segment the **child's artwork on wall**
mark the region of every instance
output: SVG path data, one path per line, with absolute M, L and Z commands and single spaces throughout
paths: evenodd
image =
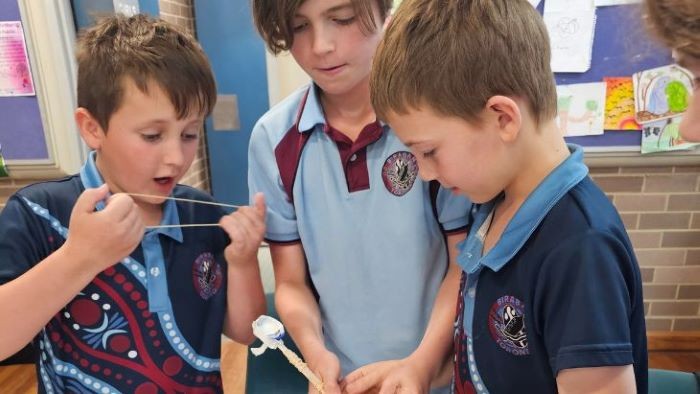
M 564 85 L 557 86 L 557 96 L 558 112 L 557 123 L 564 136 L 574 136 L 597 135 L 603 134 L 604 130 L 604 114 L 606 90 L 606 84 L 602 82 L 591 83 Z
M 596 19 L 595 8 L 587 10 L 575 10 L 551 12 L 544 11 L 544 19 L 550 38 L 552 54 L 551 63 L 553 72 L 584 72 L 590 69 Z
M 679 125 L 682 118 L 681 116 L 645 123 L 642 132 L 642 140 L 641 153 L 643 154 L 681 150 L 688 150 L 700 145 L 697 143 L 688 143 L 682 139 L 679 129 Z
M 609 77 L 604 79 L 606 84 L 605 117 L 604 128 L 607 130 L 641 130 L 641 126 L 635 121 L 634 92 L 632 78 L 628 77 Z
M 20 21 L 5 21 L 0 23 L 0 96 L 33 96 L 35 93 L 33 82 L 22 25 Z
M 633 74 L 633 79 L 635 98 L 635 116 L 638 123 L 645 123 L 670 118 L 683 113 L 687 109 L 692 91 L 693 78 L 690 72 L 676 65 L 672 65 L 643 71 Z

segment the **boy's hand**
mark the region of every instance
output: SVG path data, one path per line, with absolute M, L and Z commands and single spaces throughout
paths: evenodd
M 418 368 L 406 359 L 402 360 L 390 360 L 378 362 L 366 365 L 352 372 L 345 378 L 341 384 L 343 391 L 349 394 L 355 394 L 371 392 L 388 393 L 392 394 L 400 388 L 401 393 L 423 393 L 428 392 L 430 385 L 430 379 Z
M 396 368 L 390 371 L 383 381 L 379 394 L 392 394 L 396 392 L 411 394 L 419 394 L 429 392 L 430 386 L 430 378 L 426 372 L 413 363 L 404 359 L 397 364 Z
M 341 383 L 341 387 L 343 391 L 349 394 L 355 394 L 378 391 L 384 381 L 391 371 L 398 367 L 400 361 L 396 360 L 387 360 L 366 365 L 357 369 L 346 376 Z
M 340 394 L 341 392 L 340 387 L 338 383 L 340 379 L 340 364 L 336 355 L 327 350 L 323 350 L 307 360 L 307 363 L 310 369 L 320 378 L 323 383 L 325 394 Z M 309 382 L 309 394 L 318 394 L 318 392 Z
M 257 257 L 258 249 L 263 239 L 265 231 L 265 214 L 266 210 L 264 198 L 262 193 L 257 193 L 254 197 L 254 206 L 249 206 L 241 207 L 235 212 L 222 218 L 218 224 L 230 235 L 231 243 L 225 248 L 225 258 L 229 264 L 236 264 L 249 261 L 257 261 Z
M 116 263 L 131 254 L 141 241 L 145 229 L 139 209 L 130 196 L 119 193 L 109 197 L 103 210 L 95 211 L 96 204 L 106 198 L 109 192 L 107 184 L 98 188 L 85 190 L 78 198 L 71 214 L 69 226 L 69 232 L 65 245 L 67 252 L 77 260 L 96 269 L 98 273 Z

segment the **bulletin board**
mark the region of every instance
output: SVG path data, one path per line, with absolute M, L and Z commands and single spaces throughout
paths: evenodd
M 596 82 L 602 82 L 604 77 L 631 77 L 633 73 L 674 63 L 670 50 L 662 46 L 648 33 L 642 17 L 642 7 L 638 4 L 600 7 L 596 8 L 596 21 L 591 66 L 585 73 L 554 73 L 557 85 Z M 566 137 L 567 142 L 575 143 L 584 147 L 589 164 L 600 165 L 659 165 L 692 164 L 700 163 L 700 150 L 669 152 L 646 155 L 639 154 L 642 135 L 640 131 L 605 130 L 603 135 L 576 137 Z M 542 13 L 544 1 L 537 8 Z
M 36 96 L 0 97 L 0 143 L 2 147 L 2 153 L 6 160 L 46 160 L 50 158 L 40 110 L 39 102 Z M 0 21 L 21 21 L 19 6 L 16 0 L 0 2 Z

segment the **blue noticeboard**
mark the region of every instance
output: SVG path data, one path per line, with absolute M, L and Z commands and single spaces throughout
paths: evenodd
M 586 73 L 555 73 L 557 84 L 569 84 L 593 82 L 602 82 L 604 77 L 631 77 L 635 72 L 667 65 L 673 63 L 670 51 L 659 44 L 647 32 L 641 13 L 641 7 L 637 5 L 617 5 L 619 6 L 598 7 L 596 11 L 597 20 L 596 24 L 591 67 Z M 638 150 L 641 143 L 641 133 L 634 131 L 624 131 L 606 130 L 603 135 L 578 137 L 566 137 L 567 141 L 597 150 L 614 151 L 623 151 Z

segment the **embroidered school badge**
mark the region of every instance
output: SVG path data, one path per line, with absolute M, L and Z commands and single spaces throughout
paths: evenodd
M 412 187 L 418 174 L 418 168 L 416 158 L 412 153 L 405 151 L 400 151 L 391 155 L 385 162 L 382 169 L 382 178 L 387 190 L 396 196 L 404 196 Z
M 222 280 L 222 271 L 220 266 L 216 261 L 211 253 L 205 252 L 198 256 L 193 265 L 193 275 L 194 287 L 202 298 L 206 300 L 208 299 L 217 293 L 221 286 Z
M 507 295 L 498 299 L 491 307 L 488 318 L 489 322 L 488 326 L 492 337 L 501 348 L 514 355 L 519 356 L 529 355 L 524 315 L 524 306 L 523 302 L 512 296 Z

